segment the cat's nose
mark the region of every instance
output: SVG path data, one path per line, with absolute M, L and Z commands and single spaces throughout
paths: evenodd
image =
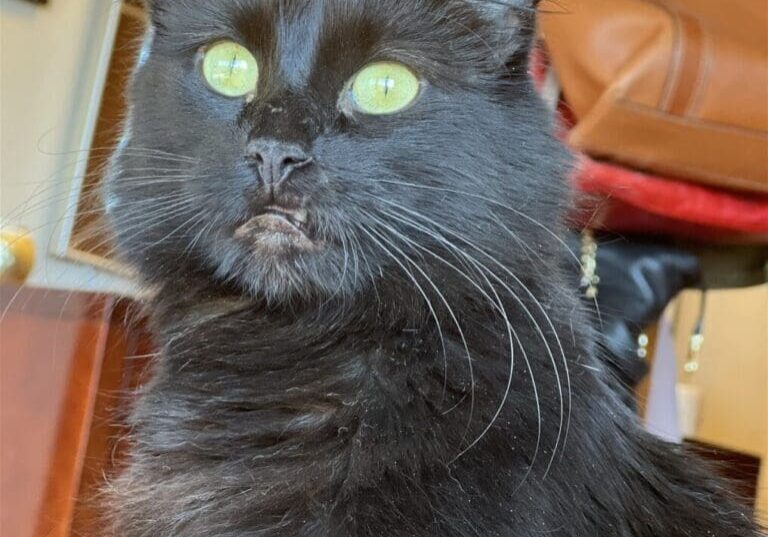
M 247 148 L 247 158 L 255 164 L 265 186 L 276 186 L 288 179 L 291 174 L 298 169 L 308 165 L 312 162 L 312 158 L 298 145 L 273 139 L 260 138 L 249 142 Z

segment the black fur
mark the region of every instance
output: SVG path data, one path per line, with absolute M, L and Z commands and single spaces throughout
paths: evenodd
M 759 535 L 749 516 L 698 461 L 644 433 L 621 402 L 595 355 L 592 332 L 564 273 L 561 215 L 569 197 L 564 182 L 566 159 L 524 70 L 533 26 L 533 3 L 472 0 L 152 0 L 152 24 L 130 92 L 131 114 L 104 194 L 120 248 L 155 294 L 148 306 L 162 350 L 131 418 L 133 447 L 129 465 L 111 485 L 115 535 L 126 537 L 352 537 L 502 536 L 613 537 L 743 537 Z M 315 161 L 293 174 L 276 197 L 307 209 L 313 248 L 280 247 L 269 251 L 236 235 L 243 223 L 273 202 L 245 155 L 248 141 L 265 135 L 303 146 Z M 416 104 L 395 116 L 367 117 L 339 105 L 345 84 L 361 67 L 380 58 L 406 63 L 427 82 Z M 226 100 L 206 88 L 196 66 L 198 48 L 223 37 L 248 45 L 262 64 L 262 77 L 256 100 Z

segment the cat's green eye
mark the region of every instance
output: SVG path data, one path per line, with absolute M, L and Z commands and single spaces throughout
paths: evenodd
M 256 92 L 259 78 L 259 66 L 257 60 L 250 51 L 241 45 L 231 41 L 220 41 L 210 46 L 203 51 L 201 66 L 202 75 L 210 88 L 221 95 L 232 98 L 239 98 Z
M 349 91 L 353 105 L 363 113 L 375 115 L 385 115 L 392 114 L 402 111 L 415 101 L 418 96 L 421 86 L 420 80 L 409 68 L 402 64 L 394 62 L 377 62 L 369 65 L 362 69 L 352 80 Z

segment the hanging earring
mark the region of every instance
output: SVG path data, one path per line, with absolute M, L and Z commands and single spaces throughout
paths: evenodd
M 700 361 L 701 351 L 704 344 L 704 332 L 703 328 L 706 309 L 707 291 L 703 290 L 697 320 L 692 333 L 689 339 L 688 351 L 685 363 L 683 367 L 684 371 L 689 374 L 693 374 L 699 371 L 700 367 Z
M 649 354 L 648 348 L 650 343 L 650 339 L 647 333 L 641 332 L 638 337 L 637 344 L 637 355 L 640 359 L 644 359 L 648 358 Z
M 600 277 L 597 273 L 597 261 L 598 245 L 591 230 L 584 230 L 581 235 L 581 264 L 582 276 L 580 286 L 587 298 L 594 299 L 597 297 L 599 290 Z

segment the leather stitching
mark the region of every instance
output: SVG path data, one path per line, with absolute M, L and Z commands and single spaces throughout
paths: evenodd
M 701 54 L 701 63 L 699 71 L 699 75 L 696 81 L 689 105 L 685 113 L 685 115 L 697 117 L 705 91 L 706 86 L 705 81 L 709 81 L 712 70 L 713 59 L 712 54 L 708 52 L 711 47 L 711 36 L 697 16 L 697 21 L 702 31 Z
M 699 80 L 702 63 L 702 29 L 698 20 L 681 13 L 677 15 L 681 26 L 681 38 L 683 42 L 683 52 L 680 63 L 676 87 L 669 110 L 673 115 L 684 115 L 689 105 L 696 88 L 697 81 Z
M 666 5 L 654 0 L 646 0 L 651 4 L 664 11 L 672 21 L 673 30 L 673 46 L 671 62 L 658 108 L 662 110 L 669 110 L 676 86 L 678 82 L 678 75 L 684 51 L 684 40 L 682 34 L 682 25 L 679 16 Z

